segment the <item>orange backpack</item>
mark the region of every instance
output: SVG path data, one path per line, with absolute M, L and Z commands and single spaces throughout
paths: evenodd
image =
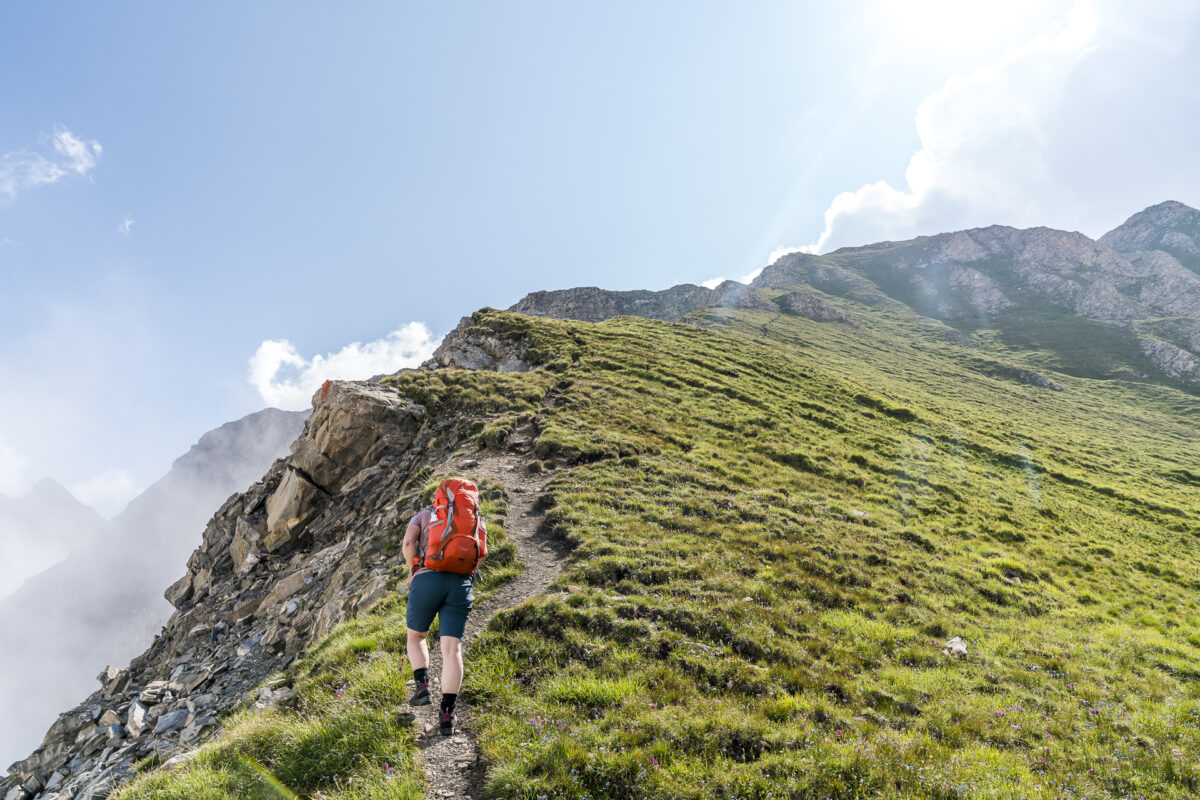
M 467 575 L 472 574 L 487 553 L 486 532 L 479 510 L 478 488 L 472 482 L 460 479 L 447 479 L 442 482 L 435 493 L 433 511 L 429 526 L 428 540 L 422 566 L 439 571 Z

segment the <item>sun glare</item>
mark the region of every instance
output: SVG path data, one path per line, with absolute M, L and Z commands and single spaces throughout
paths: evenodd
M 1013 0 L 982 0 L 975 2 L 960 0 L 881 0 L 876 7 L 875 20 L 888 41 L 917 55 L 938 56 L 969 55 L 976 51 L 985 56 L 1019 45 L 1065 18 L 1071 3 L 1063 1 Z

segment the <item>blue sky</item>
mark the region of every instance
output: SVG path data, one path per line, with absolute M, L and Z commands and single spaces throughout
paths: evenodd
M 1066 227 L 1097 235 L 1148 204 L 1171 198 L 1199 205 L 1200 163 L 1192 141 L 1197 116 L 1196 13 L 1185 3 L 1157 3 L 1151 15 L 1100 2 L 861 2 L 841 4 L 523 3 L 445 9 L 405 3 L 14 4 L 0 27 L 0 380 L 0 492 L 15 493 L 50 474 L 108 514 L 163 472 L 203 431 L 271 403 L 298 405 L 325 371 L 360 378 L 416 360 L 461 316 L 483 305 L 506 307 L 528 291 L 580 285 L 643 289 L 750 274 L 780 248 L 853 244 L 995 222 Z

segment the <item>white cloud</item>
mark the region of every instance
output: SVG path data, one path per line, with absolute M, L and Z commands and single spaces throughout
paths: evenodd
M 30 483 L 26 474 L 28 460 L 20 451 L 0 440 L 0 494 L 15 496 L 23 494 L 29 487 Z
M 116 232 L 127 238 L 132 238 L 132 227 L 137 221 L 127 216 L 126 215 L 116 229 Z
M 762 268 L 759 268 L 738 278 L 737 282 L 744 284 L 750 284 L 762 272 Z M 718 276 L 701 282 L 701 285 L 710 289 L 714 289 L 728 279 L 722 276 Z
M 968 75 L 951 77 L 941 89 L 925 99 L 917 110 L 916 124 L 921 146 L 909 161 L 902 190 L 882 180 L 836 196 L 824 214 L 824 229 L 816 242 L 802 250 L 821 253 L 835 246 L 911 237 L 933 223 L 940 230 L 975 219 L 1004 218 L 1041 194 L 1058 195 L 1047 159 L 1048 139 L 1047 121 L 1063 101 L 1063 91 L 1072 70 L 1094 49 L 1099 20 L 1090 1 L 1082 0 L 1072 7 L 1065 23 L 1004 54 L 998 61 Z
M 1134 7 L 1111 0 L 1078 0 L 1058 22 L 975 71 L 952 77 L 922 101 L 914 117 L 920 146 L 908 162 L 903 183 L 873 182 L 835 196 L 824 212 L 823 230 L 813 243 L 801 248 L 780 248 L 771 254 L 772 262 L 787 251 L 827 252 L 835 248 L 993 224 L 1051 226 L 1098 236 L 1141 208 L 1170 198 L 1196 204 L 1195 186 L 1200 185 L 1200 154 L 1186 133 L 1195 123 L 1194 82 L 1181 77 L 1195 73 L 1194 51 L 1200 6 L 1178 0 Z
M 57 126 L 54 133 L 53 144 L 56 156 L 50 157 L 23 149 L 6 153 L 0 156 L 0 195 L 12 201 L 23 190 L 40 185 L 55 183 L 73 174 L 84 175 L 94 168 L 103 149 L 98 141 L 81 139 L 64 127 Z
M 81 502 L 92 507 L 103 516 L 112 517 L 123 509 L 139 492 L 140 488 L 131 474 L 123 469 L 108 469 L 98 475 L 68 487 L 69 491 Z
M 356 342 L 343 347 L 339 352 L 323 356 L 317 355 L 310 360 L 303 358 L 288 340 L 268 340 L 263 342 L 249 362 L 249 382 L 267 405 L 289 410 L 300 410 L 309 408 L 312 396 L 326 379 L 359 380 L 417 365 L 430 357 L 437 344 L 430 331 L 422 322 L 411 322 L 381 339 L 363 344 Z
M 55 151 L 67 159 L 65 167 L 81 175 L 85 174 L 95 167 L 97 159 L 102 151 L 101 145 L 95 140 L 85 141 L 77 137 L 64 127 L 60 126 L 55 130 L 54 143 Z

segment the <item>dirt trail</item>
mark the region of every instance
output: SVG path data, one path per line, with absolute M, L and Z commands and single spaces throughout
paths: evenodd
M 544 514 L 536 508 L 537 498 L 551 477 L 546 474 L 531 474 L 527 468 L 529 456 L 519 453 L 488 454 L 482 453 L 468 458 L 479 461 L 477 465 L 459 468 L 464 475 L 498 482 L 505 488 L 507 507 L 505 533 L 516 546 L 524 567 L 518 577 L 476 604 L 469 617 L 464 639 L 464 656 L 469 652 L 471 642 L 494 615 L 544 591 L 560 572 L 566 557 L 565 549 L 540 528 Z M 427 773 L 429 798 L 463 798 L 467 800 L 483 800 L 486 796 L 484 789 L 484 768 L 475 739 L 471 706 L 460 698 L 456 711 L 456 734 L 444 738 L 438 731 L 441 659 L 437 646 L 431 646 L 430 681 L 435 700 L 431 705 L 408 710 L 415 712 L 419 763 Z

